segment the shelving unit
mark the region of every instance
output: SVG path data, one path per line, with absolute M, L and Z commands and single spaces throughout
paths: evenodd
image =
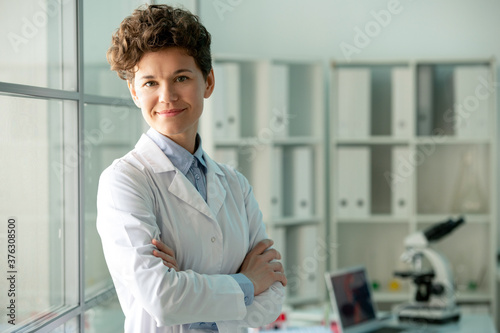
M 204 150 L 217 161 L 231 165 L 246 176 L 253 188 L 263 214 L 269 236 L 275 241 L 275 247 L 281 252 L 288 280 L 286 303 L 291 306 L 298 306 L 325 300 L 324 272 L 328 261 L 326 237 L 326 192 L 325 175 L 326 171 L 325 122 L 326 109 L 325 72 L 322 62 L 244 58 L 236 56 L 214 56 L 214 67 L 216 87 L 212 96 L 205 101 L 205 109 L 200 125 Z
M 451 263 L 457 288 L 457 302 L 467 308 L 487 308 L 492 315 L 496 315 L 496 263 L 497 185 L 496 98 L 494 88 L 496 69 L 494 61 L 489 59 L 367 62 L 332 62 L 331 68 L 330 167 L 331 171 L 330 198 L 330 239 L 338 244 L 338 250 L 330 259 L 330 267 L 337 268 L 361 264 L 366 266 L 370 277 L 379 286 L 375 291 L 375 300 L 384 308 L 413 298 L 410 282 L 393 278 L 393 271 L 409 268 L 399 259 L 404 249 L 404 238 L 411 233 L 452 217 L 464 215 L 467 223 L 431 247 L 442 251 Z

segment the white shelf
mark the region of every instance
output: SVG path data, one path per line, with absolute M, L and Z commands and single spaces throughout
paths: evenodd
M 416 138 L 416 144 L 420 145 L 429 144 L 444 145 L 448 145 L 479 144 L 490 144 L 490 139 L 486 138 L 459 138 L 454 136 L 448 135 L 442 136 L 420 136 Z
M 396 224 L 408 224 L 408 218 L 401 217 L 397 217 L 390 215 L 373 215 L 368 217 L 363 217 L 355 218 L 357 217 L 345 218 L 338 218 L 337 222 L 341 224 L 366 223 L 369 224 L 379 223 Z
M 460 214 L 419 214 L 416 219 L 417 223 L 429 223 L 429 224 L 447 220 L 451 217 L 456 218 Z M 486 224 L 490 223 L 491 219 L 490 215 L 482 214 L 464 214 L 465 222 L 467 224 L 473 223 L 482 224 Z
M 313 216 L 309 217 L 288 217 L 274 218 L 271 223 L 270 221 L 268 224 L 273 226 L 274 227 L 282 227 L 291 226 L 302 225 L 321 224 L 324 220 L 324 218 Z
M 422 145 L 463 145 L 465 144 L 470 145 L 474 144 L 481 145 L 485 145 L 490 144 L 490 140 L 487 138 L 458 138 L 454 136 L 446 135 L 442 136 L 420 136 L 414 139 L 397 138 L 390 136 L 374 136 L 363 138 L 341 139 L 336 139 L 332 140 L 332 144 L 343 145 L 407 145 L 411 144 Z
M 390 136 L 372 136 L 366 138 L 340 139 L 336 139 L 332 142 L 335 144 L 342 145 L 408 145 L 411 141 L 408 139 L 395 138 Z
M 219 78 L 215 72 L 219 88 L 232 82 L 241 87 L 232 99 L 228 93 L 220 95 L 212 101 L 208 101 L 209 107 L 202 124 L 202 134 L 204 149 L 219 162 L 235 166 L 249 181 L 261 210 L 269 237 L 274 240 L 274 246 L 282 255 L 288 279 L 296 282 L 293 288 L 288 287 L 286 303 L 293 306 L 324 301 L 325 287 L 323 276 L 327 263 L 327 258 L 318 262 L 314 272 L 307 271 L 307 278 L 304 278 L 304 261 L 314 256 L 315 244 L 326 243 L 326 181 L 325 137 L 326 100 L 324 63 L 290 59 L 267 59 L 244 56 L 214 55 L 214 66 L 219 68 Z
M 254 137 L 248 137 L 233 139 L 223 139 L 225 140 L 218 139 L 214 140 L 214 145 L 218 147 L 235 147 L 248 146 L 271 145 L 280 145 L 284 146 L 303 145 L 314 145 L 323 144 L 323 141 L 319 138 L 315 137 L 297 136 L 292 136 L 284 138 L 273 138 L 273 139 Z
M 443 241 L 431 244 L 448 258 L 459 279 L 476 282 L 482 288 L 476 292 L 456 291 L 458 302 L 488 304 L 492 311 L 497 311 L 496 286 L 500 281 L 500 268 L 496 269 L 497 241 L 498 164 L 496 95 L 488 89 L 488 102 L 475 98 L 476 86 L 486 80 L 494 83 L 497 70 L 493 59 L 410 59 L 412 60 L 355 61 L 351 62 L 335 61 L 331 62 L 330 147 L 330 241 L 339 245 L 339 251 L 334 252 L 330 262 L 331 269 L 362 264 L 367 267 L 369 277 L 380 281 L 389 281 L 392 272 L 400 269 L 403 264 L 398 258 L 404 251 L 404 237 L 430 225 L 463 215 L 466 223 Z M 397 303 L 411 300 L 410 291 L 394 292 L 380 290 L 374 293 L 376 301 Z M 469 203 L 469 210 L 479 212 L 474 214 L 462 214 L 456 213 L 467 208 L 463 202 Z M 464 112 L 466 105 L 469 110 L 473 101 L 479 112 Z M 466 200 L 471 192 L 475 193 L 475 201 Z M 471 80 L 483 78 L 476 83 Z
M 277 138 L 271 141 L 275 145 L 284 145 L 282 146 L 291 145 L 312 145 L 321 144 L 323 143 L 321 139 L 316 137 L 289 137 L 285 138 Z
M 214 140 L 214 145 L 217 147 L 233 147 L 250 146 L 254 146 L 263 145 L 264 143 L 260 141 L 257 137 L 244 137 L 246 138 L 226 139 L 222 140 L 218 139 Z

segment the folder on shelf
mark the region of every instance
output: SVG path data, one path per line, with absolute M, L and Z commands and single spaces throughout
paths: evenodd
M 292 149 L 293 177 L 293 215 L 296 217 L 311 217 L 313 214 L 313 174 L 314 168 L 313 147 L 304 146 L 302 147 L 296 147 Z
M 287 237 L 287 243 L 294 246 L 287 246 L 287 268 L 286 272 L 289 283 L 287 287 L 289 296 L 300 298 L 313 298 L 318 296 L 319 288 L 319 284 L 323 281 L 320 277 L 319 268 L 321 264 L 317 255 L 318 234 L 316 225 L 302 225 L 288 228 Z
M 454 108 L 454 130 L 456 137 L 463 138 L 487 138 L 489 134 L 489 102 L 492 97 L 492 95 L 482 82 L 487 82 L 489 79 L 489 71 L 487 67 L 483 66 L 459 66 L 454 69 Z
M 428 136 L 432 134 L 433 126 L 433 68 L 430 66 L 424 65 L 418 67 L 418 89 L 417 96 L 418 94 L 417 119 L 417 134 L 421 136 Z
M 286 115 L 290 112 L 289 105 L 289 69 L 287 65 L 283 64 L 273 64 L 271 67 L 271 111 L 268 127 L 273 130 L 273 136 L 276 138 L 288 137 L 288 118 Z
M 272 218 L 278 218 L 283 216 L 283 156 L 283 148 L 279 147 L 273 147 L 272 154 L 272 169 L 271 182 L 272 180 L 271 189 L 270 205 L 271 215 Z
M 240 103 L 241 98 L 240 79 L 240 68 L 238 64 L 234 63 L 226 63 L 224 66 L 224 79 L 226 80 L 225 87 L 225 92 L 226 112 L 225 110 L 227 131 L 227 138 L 236 139 L 240 137 Z
M 413 106 L 413 81 L 411 69 L 407 67 L 397 67 L 392 70 L 392 129 L 392 136 L 398 138 L 409 138 L 412 132 Z
M 357 138 L 365 138 L 369 136 L 371 132 L 370 128 L 371 120 L 371 77 L 369 69 L 346 69 L 342 68 L 337 70 L 338 112 L 338 122 L 337 126 L 338 132 L 338 138 L 346 139 Z
M 370 151 L 368 147 L 339 147 L 337 151 L 337 163 L 338 167 L 337 180 L 337 205 L 336 209 L 338 218 L 359 218 L 368 217 L 371 209 L 370 194 L 371 185 L 370 156 Z
M 391 187 L 392 193 L 391 197 L 392 215 L 399 217 L 407 217 L 410 213 L 410 199 L 411 195 L 410 191 L 411 177 L 413 177 L 414 168 L 409 161 L 410 153 L 409 147 L 403 146 L 396 146 L 392 148 L 392 173 L 388 180 L 391 182 Z
M 205 105 L 204 112 L 209 120 L 212 124 L 214 139 L 236 139 L 240 137 L 240 69 L 237 63 L 218 63 L 213 65 L 216 84 L 215 88 L 210 98 L 205 101 Z
M 225 138 L 226 129 L 225 118 L 225 111 L 226 109 L 225 102 L 226 80 L 224 79 L 225 75 L 225 67 L 221 64 L 214 63 L 213 66 L 214 73 L 216 80 L 216 87 L 211 95 L 204 103 L 204 107 L 203 116 L 201 120 L 204 132 L 211 133 L 209 136 L 215 139 L 220 139 Z
M 272 227 L 269 233 L 270 238 L 273 240 L 274 244 L 273 243 L 273 248 L 274 248 L 281 253 L 282 259 L 280 260 L 285 269 L 286 269 L 286 261 L 288 257 L 286 251 L 286 247 L 287 231 L 286 233 L 287 228 L 285 227 L 278 227 L 274 226 L 276 227 Z

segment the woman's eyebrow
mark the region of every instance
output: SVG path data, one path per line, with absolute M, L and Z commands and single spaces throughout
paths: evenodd
M 173 74 L 175 75 L 179 74 L 183 72 L 188 72 L 192 73 L 193 71 L 189 69 L 178 69 L 180 70 L 176 70 Z
M 173 75 L 177 75 L 184 72 L 188 72 L 193 73 L 193 71 L 189 69 L 177 69 L 173 74 Z M 155 79 L 155 75 L 150 74 L 146 74 L 140 78 L 142 80 Z

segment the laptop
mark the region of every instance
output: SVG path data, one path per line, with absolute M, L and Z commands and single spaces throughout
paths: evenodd
M 330 272 L 325 274 L 326 281 L 329 292 L 333 310 L 337 312 L 339 317 L 342 330 L 343 333 L 386 333 L 415 332 L 409 327 L 392 325 L 387 321 L 388 317 L 384 319 L 378 318 L 376 308 L 371 295 L 371 290 L 369 280 L 364 266 L 357 266 Z

